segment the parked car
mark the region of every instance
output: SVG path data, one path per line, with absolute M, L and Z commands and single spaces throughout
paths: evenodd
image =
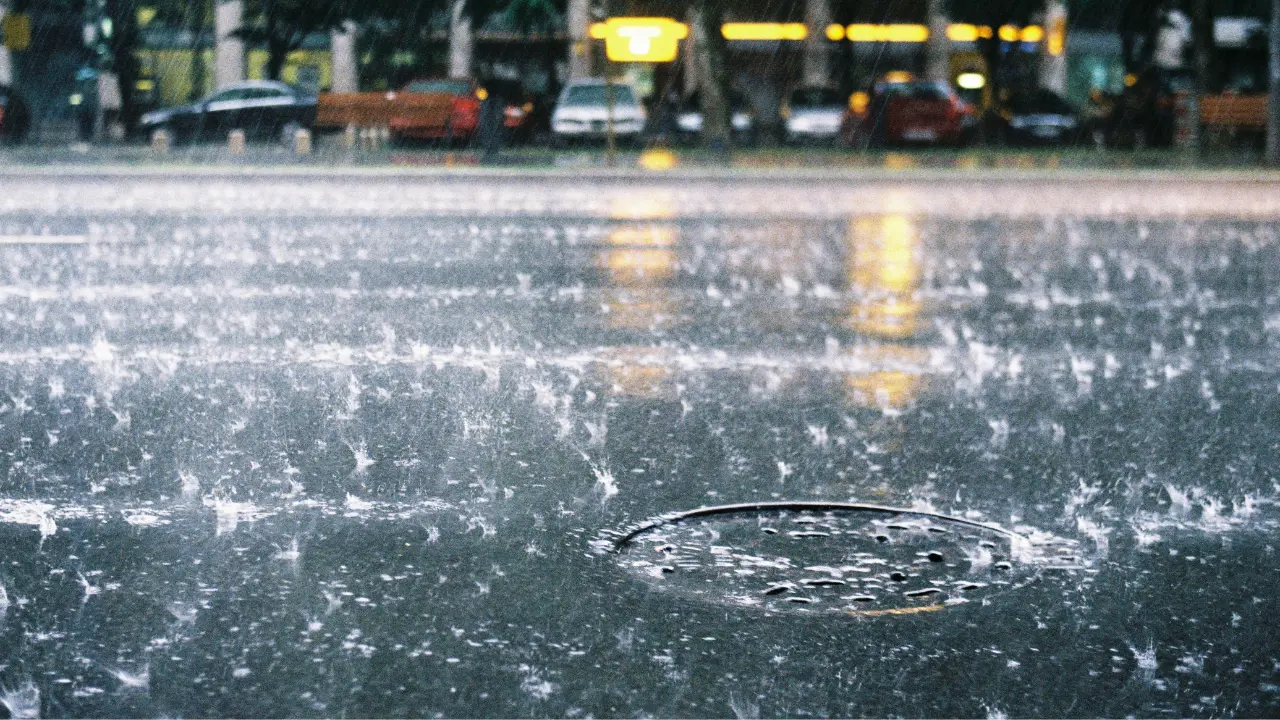
M 1012 145 L 1054 145 L 1079 143 L 1084 137 L 1079 110 L 1058 95 L 1049 90 L 1038 89 L 1014 93 L 1007 104 L 998 115 L 1000 134 L 1006 143 Z
M 419 79 L 407 83 L 398 94 L 405 100 L 403 111 L 390 117 L 388 124 L 391 137 L 394 141 L 417 140 L 439 140 L 448 143 L 465 143 L 471 141 L 479 126 L 480 108 L 488 93 L 474 79 Z M 431 106 L 434 111 L 427 111 L 421 104 L 409 101 L 409 96 L 431 96 L 441 101 Z
M 9 86 L 0 85 L 0 137 L 5 143 L 16 144 L 25 140 L 30 130 L 30 114 L 28 106 L 21 96 Z
M 603 79 L 585 79 L 571 82 L 562 91 L 552 114 L 551 125 L 554 144 L 563 145 L 571 141 L 603 138 L 607 132 L 610 115 L 607 108 L 609 90 Z M 647 120 L 647 113 L 639 101 L 637 92 L 628 83 L 612 83 L 613 131 L 618 139 L 631 142 L 638 142 L 644 131 Z
M 795 143 L 809 141 L 828 141 L 837 139 L 840 132 L 842 119 L 847 107 L 846 98 L 834 89 L 822 87 L 801 87 L 792 91 L 784 104 L 781 111 L 784 123 L 784 143 Z
M 701 108 L 701 94 L 696 91 L 685 98 L 676 117 L 676 125 L 677 139 L 684 144 L 696 143 L 702 132 L 704 118 Z M 754 144 L 756 131 L 755 115 L 742 93 L 732 92 L 730 96 L 730 126 L 735 142 L 746 145 Z
M 248 138 L 265 139 L 291 143 L 298 129 L 312 128 L 316 114 L 316 98 L 308 92 L 284 83 L 272 81 L 247 81 L 222 87 L 203 99 L 194 103 L 148 112 L 140 118 L 138 129 L 148 135 L 157 130 L 166 130 L 175 142 L 225 139 L 229 130 L 242 129 Z
M 842 124 L 845 141 L 850 145 L 865 146 L 922 144 L 963 146 L 971 143 L 976 137 L 979 126 L 977 111 L 946 83 L 929 81 L 881 82 L 874 87 L 865 110 L 860 112 L 851 108 L 846 110 Z

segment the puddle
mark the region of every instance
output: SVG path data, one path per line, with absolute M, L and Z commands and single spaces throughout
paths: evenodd
M 693 600 L 779 612 L 838 613 L 875 616 L 930 612 L 1015 590 L 1039 579 L 1047 571 L 1069 572 L 1084 568 L 1073 543 L 1038 533 L 1028 534 L 957 517 L 881 506 L 846 503 L 782 502 L 707 507 L 658 517 L 601 538 L 597 548 L 612 555 L 626 572 L 657 590 Z

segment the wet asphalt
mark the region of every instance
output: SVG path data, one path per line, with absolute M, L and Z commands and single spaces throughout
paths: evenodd
M 1273 716 L 1280 712 L 1276 531 L 1280 516 L 1280 195 L 1273 182 L 1246 176 L 1033 175 L 858 177 L 797 173 L 768 176 L 376 173 L 61 170 L 0 177 L 0 713 L 52 716 Z

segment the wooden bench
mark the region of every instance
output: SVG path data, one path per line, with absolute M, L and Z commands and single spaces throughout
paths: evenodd
M 1201 123 L 1205 128 L 1215 130 L 1265 130 L 1267 123 L 1267 96 L 1261 95 L 1243 96 L 1239 95 L 1204 96 L 1201 100 Z

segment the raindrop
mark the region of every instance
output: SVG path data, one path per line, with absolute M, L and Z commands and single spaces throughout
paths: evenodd
M 897 571 L 890 573 L 890 579 L 896 582 L 905 582 L 907 578 L 907 574 Z
M 927 559 L 932 562 L 939 563 L 944 561 L 944 557 L 941 553 L 934 551 L 927 554 Z
M 833 578 L 815 578 L 811 579 L 806 579 L 802 580 L 802 584 L 811 587 L 829 587 L 842 586 L 847 584 L 845 581 Z
M 910 591 L 903 593 L 908 597 L 922 597 L 940 593 L 941 591 L 936 588 L 928 588 L 920 590 Z

